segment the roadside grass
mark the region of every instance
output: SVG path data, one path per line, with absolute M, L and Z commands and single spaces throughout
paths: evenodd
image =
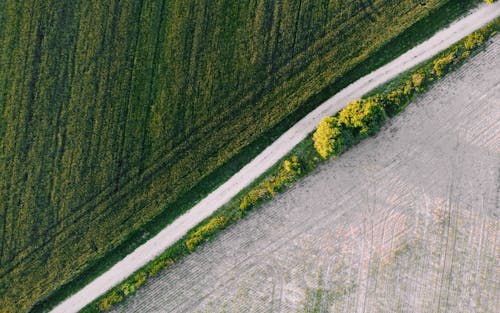
M 276 193 L 290 187 L 296 181 L 313 171 L 322 161 L 313 144 L 313 134 L 310 134 L 307 138 L 294 147 L 286 156 L 226 204 L 192 230 L 184 237 L 168 249 L 157 258 L 146 265 L 129 278 L 83 309 L 82 312 L 100 312 L 108 310 L 114 305 L 121 302 L 149 279 L 160 271 L 170 266 L 184 256 L 195 251 L 197 246 L 214 238 L 218 233 L 246 216 L 253 209 L 257 208 L 274 197 L 275 193 L 269 192 L 265 193 L 257 192 L 260 196 L 250 206 L 242 206 L 244 199 L 254 192 L 261 190 L 272 182 L 279 181 L 283 183 L 275 187 Z M 403 111 L 406 106 L 413 101 L 414 97 L 423 92 L 438 80 L 461 65 L 467 59 L 479 52 L 486 41 L 500 31 L 500 18 L 496 20 L 469 36 L 461 40 L 429 60 L 424 62 L 390 81 L 378 87 L 363 97 L 364 100 L 374 101 L 395 92 L 401 91 L 404 96 L 402 102 L 398 101 L 398 109 L 395 114 Z M 298 171 L 295 171 L 290 180 L 280 180 L 284 173 L 289 172 L 290 165 L 286 161 L 294 163 L 296 159 Z M 478 38 L 479 34 L 482 38 L 477 44 L 471 45 L 466 44 L 473 38 Z M 197 245 L 191 246 L 187 243 L 196 236 Z M 425 75 L 425 81 L 415 78 L 416 73 Z M 441 63 L 447 63 L 446 67 L 439 69 Z M 351 146 L 356 144 L 361 139 L 352 142 Z M 327 157 L 334 157 L 337 155 L 331 155 Z M 210 227 L 210 231 L 205 230 Z

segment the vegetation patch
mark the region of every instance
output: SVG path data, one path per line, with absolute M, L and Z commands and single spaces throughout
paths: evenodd
M 248 192 L 241 201 L 239 207 L 241 211 L 246 211 L 263 201 L 272 198 L 277 193 L 286 187 L 287 187 L 298 178 L 302 175 L 302 165 L 297 156 L 293 156 L 288 160 L 283 161 L 283 164 L 278 173 L 267 178 L 256 187 Z
M 482 46 L 487 38 L 496 33 L 499 24 L 498 20 L 475 32 L 440 54 L 436 57 L 420 66 L 409 73 L 403 74 L 411 78 L 401 81 L 398 88 L 358 100 L 354 100 L 332 117 L 325 117 L 319 125 L 313 136 L 314 146 L 319 154 L 324 158 L 335 157 L 364 138 L 376 134 L 387 118 L 391 117 L 402 111 L 414 98 L 417 94 L 423 92 L 429 84 L 440 78 L 460 64 L 471 55 L 472 51 Z
M 206 241 L 218 231 L 222 229 L 227 223 L 227 219 L 224 217 L 215 217 L 210 219 L 208 223 L 199 227 L 195 229 L 195 231 L 191 233 L 186 241 L 186 246 L 189 251 L 194 251 L 199 244 L 203 241 Z

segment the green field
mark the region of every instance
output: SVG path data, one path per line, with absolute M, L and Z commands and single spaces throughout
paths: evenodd
M 418 20 L 439 9 L 442 15 L 449 6 L 452 15 L 468 10 L 475 0 L 301 1 L 120 1 L 0 0 L 0 195 L 0 312 L 26 311 L 36 302 L 83 271 L 86 267 L 127 241 L 129 247 L 151 235 L 145 225 L 160 214 L 166 222 L 186 208 L 179 203 L 188 190 L 197 197 L 207 191 L 198 184 L 216 170 L 209 189 L 241 164 L 233 159 L 245 160 L 240 151 L 284 121 L 289 123 L 312 108 L 317 101 L 399 52 L 379 50 Z

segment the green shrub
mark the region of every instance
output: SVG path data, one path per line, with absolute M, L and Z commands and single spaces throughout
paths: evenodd
M 434 65 L 433 70 L 434 68 L 434 73 L 439 77 L 443 76 L 448 70 L 451 65 L 455 59 L 456 55 L 456 54 L 455 50 L 449 54 L 445 56 L 434 61 Z
M 274 177 L 271 178 L 271 179 L 263 181 L 262 186 L 263 187 L 265 188 L 267 192 L 265 193 L 261 199 L 265 198 L 265 195 L 266 197 L 268 193 L 271 197 L 273 196 L 279 191 L 277 187 L 280 185 L 280 182 L 278 178 Z M 257 203 L 259 201 L 256 201 L 253 205 Z M 241 206 L 240 209 L 242 209 Z
M 246 210 L 254 206 L 267 196 L 270 193 L 269 190 L 272 187 L 265 186 L 265 188 L 257 188 L 252 190 L 245 196 L 243 198 L 239 206 L 242 211 Z M 264 182 L 263 185 L 266 185 L 266 182 Z
M 125 282 L 120 287 L 120 289 L 124 296 L 127 296 L 131 294 L 135 293 L 136 287 L 135 285 L 130 285 L 129 283 Z
M 172 265 L 175 262 L 171 259 L 157 259 L 159 260 L 155 260 L 148 272 L 148 276 L 150 277 L 155 275 L 155 274 L 163 269 L 168 267 Z
M 134 284 L 136 288 L 139 287 L 146 282 L 147 278 L 147 277 L 146 273 L 142 272 L 137 274 L 134 277 Z
M 302 174 L 302 164 L 297 156 L 292 156 L 289 160 L 285 160 L 282 165 L 277 174 L 266 179 L 253 189 L 248 192 L 242 199 L 239 206 L 240 210 L 243 211 L 248 210 L 262 201 L 270 198 L 273 196 L 283 188 L 287 186 Z
M 366 100 L 355 100 L 348 104 L 344 109 L 339 112 L 338 119 L 339 123 L 345 126 L 351 133 L 355 140 L 359 140 L 368 136 L 375 134 L 387 118 L 383 108 L 372 99 Z
M 419 88 L 423 87 L 425 84 L 425 74 L 420 72 L 416 72 L 418 73 L 414 73 L 411 77 L 411 80 L 413 84 L 414 87 L 418 89 Z
M 282 167 L 279 172 L 278 178 L 274 180 L 276 185 L 274 190 L 280 190 L 283 186 L 288 186 L 290 182 L 293 182 L 296 178 L 302 174 L 302 165 L 297 156 L 293 156 L 288 160 L 284 160 Z
M 300 175 L 301 169 L 301 165 L 299 160 L 297 156 L 292 156 L 290 160 L 285 160 L 283 163 L 283 167 L 282 171 L 288 175 L 296 175 L 298 172 Z
M 343 132 L 341 127 L 336 117 L 325 117 L 320 123 L 317 128 L 313 135 L 314 146 L 316 150 L 321 157 L 325 159 L 331 156 L 336 156 L 340 154 L 349 144 L 352 140 L 350 136 L 347 136 L 347 132 Z M 349 137 L 349 139 L 345 139 Z
M 223 228 L 228 222 L 227 218 L 223 217 L 213 217 L 209 222 L 204 225 L 197 227 L 193 234 L 192 232 L 186 242 L 186 245 L 189 251 L 193 251 L 203 240 L 207 240 L 209 238 L 219 230 Z
M 411 95 L 414 89 L 414 87 L 412 81 L 408 80 L 402 88 L 402 91 L 405 96 Z
M 478 32 L 474 32 L 474 33 L 468 36 L 466 40 L 464 45 L 467 50 L 472 50 L 480 46 L 484 43 L 485 39 L 483 35 L 482 34 Z
M 106 311 L 110 309 L 110 308 L 113 304 L 121 302 L 123 300 L 123 296 L 117 292 L 115 291 L 112 292 L 112 293 L 102 299 L 100 303 L 99 307 L 102 311 Z
M 391 117 L 397 114 L 400 110 L 401 105 L 404 103 L 405 95 L 399 90 L 397 90 L 387 94 L 377 95 L 371 98 L 372 100 L 377 102 L 382 108 L 386 113 L 387 117 Z
M 468 58 L 470 55 L 470 51 L 467 50 L 463 52 L 460 57 L 462 59 Z
M 110 301 L 109 303 L 109 299 L 110 298 L 106 297 L 102 299 L 100 303 L 99 308 L 102 311 L 108 311 L 110 309 L 111 305 Z

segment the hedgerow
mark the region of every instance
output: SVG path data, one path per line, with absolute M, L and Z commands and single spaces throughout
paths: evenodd
M 429 83 L 443 76 L 459 64 L 470 55 L 472 51 L 482 46 L 486 38 L 496 33 L 497 21 L 473 33 L 433 59 L 428 65 L 422 66 L 410 74 L 410 78 L 402 82 L 398 88 L 386 93 L 373 95 L 367 98 L 353 101 L 335 115 L 331 117 L 325 117 L 318 126 L 313 136 L 314 146 L 319 155 L 324 158 L 335 157 L 360 140 L 377 132 L 387 118 L 395 115 L 404 109 L 413 99 L 416 94 L 423 92 Z
M 303 166 L 297 156 L 293 156 L 288 160 L 284 160 L 281 168 L 277 174 L 271 176 L 263 181 L 256 187 L 248 192 L 248 194 L 244 196 L 239 205 L 240 210 L 245 211 L 253 207 L 263 201 L 269 199 L 284 188 L 288 186 L 303 174 Z

